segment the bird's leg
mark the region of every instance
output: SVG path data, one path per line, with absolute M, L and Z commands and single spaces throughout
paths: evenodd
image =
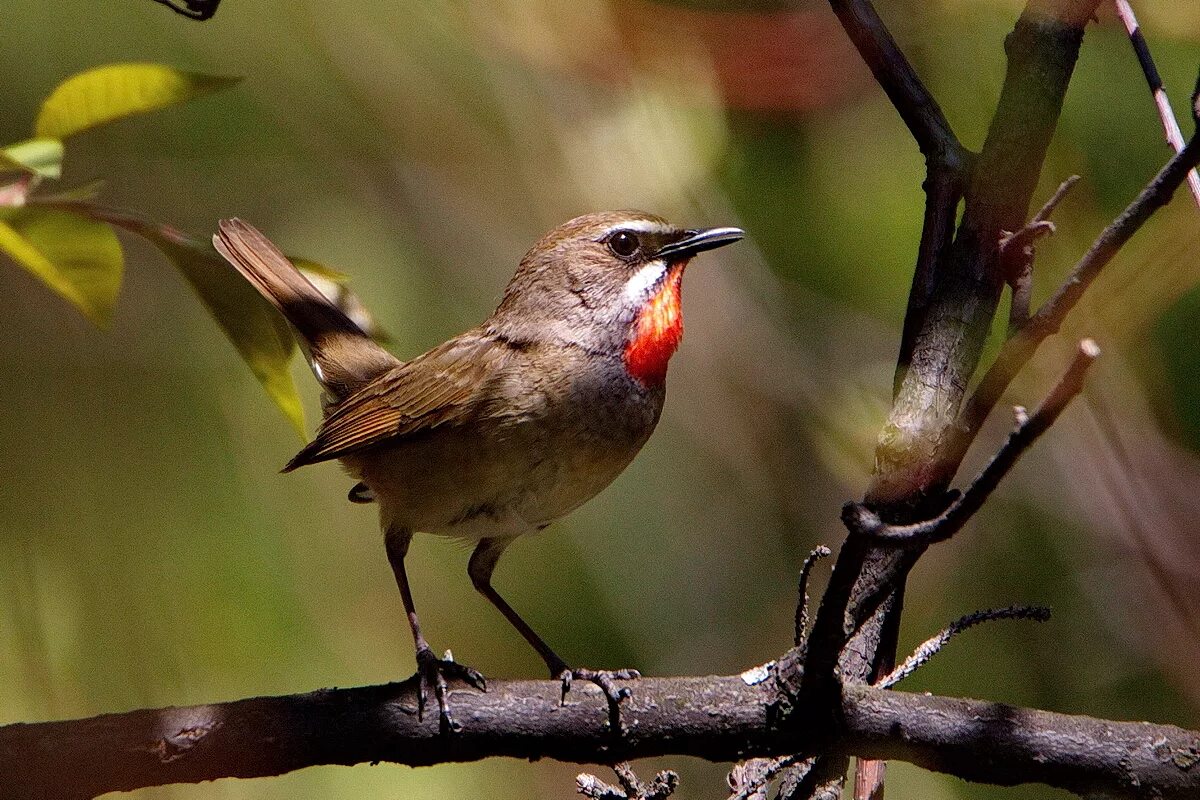
M 389 560 L 400 592 L 414 641 L 418 684 L 417 691 L 418 719 L 423 718 L 428 686 L 433 685 L 439 708 L 440 727 L 445 732 L 459 731 L 461 727 L 452 717 L 447 697 L 448 693 L 447 678 L 461 680 L 482 691 L 486 691 L 486 681 L 478 671 L 447 658 L 438 658 L 423 636 L 416 612 L 404 564 L 404 560 L 412 535 L 411 531 L 403 529 L 388 529 L 385 535 L 385 543 Z
M 468 571 L 474 587 L 498 609 L 544 660 L 552 678 L 561 680 L 563 703 L 574 679 L 583 680 L 596 684 L 604 693 L 609 703 L 610 719 L 614 730 L 618 730 L 620 701 L 631 695 L 629 688 L 618 688 L 614 681 L 640 678 L 640 673 L 633 669 L 606 671 L 569 667 L 502 597 L 491 585 L 491 578 L 500 555 L 516 537 L 495 537 L 481 539 L 470 559 Z

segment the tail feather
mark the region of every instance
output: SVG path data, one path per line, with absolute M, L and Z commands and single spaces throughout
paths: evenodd
M 274 244 L 253 226 L 238 219 L 222 220 L 212 242 L 219 253 L 251 283 L 261 295 L 280 311 L 296 331 L 307 353 L 314 373 L 325 388 L 338 399 L 345 397 L 385 371 L 399 365 L 398 361 L 370 338 L 307 279 Z

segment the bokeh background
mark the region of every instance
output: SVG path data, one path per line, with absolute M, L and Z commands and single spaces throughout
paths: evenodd
M 690 224 L 740 224 L 749 240 L 696 262 L 685 289 L 686 339 L 671 368 L 669 403 L 655 438 L 614 486 L 566 520 L 510 549 L 497 572 L 497 587 L 573 663 L 638 667 L 650 674 L 731 673 L 776 656 L 789 642 L 798 564 L 816 543 L 840 544 L 839 505 L 863 492 L 884 413 L 921 217 L 921 157 L 824 4 L 633 0 L 338 0 L 225 0 L 214 21 L 195 25 L 146 0 L 6 0 L 0 27 L 0 142 L 26 138 L 41 99 L 67 75 L 105 62 L 147 60 L 246 79 L 231 91 L 89 133 L 70 142 L 64 185 L 104 178 L 103 200 L 206 237 L 221 216 L 245 216 L 288 249 L 347 271 L 404 357 L 438 343 L 488 314 L 521 254 L 543 230 L 584 211 L 638 206 Z M 0 723 L 76 717 L 127 709 L 389 681 L 412 673 L 410 642 L 371 508 L 346 503 L 347 479 L 332 465 L 276 474 L 300 442 L 168 262 L 143 242 L 126 237 L 129 265 L 114 327 L 101 333 L 20 269 L 1 263 L 0 584 Z M 1199 212 L 1183 192 L 1114 263 L 1077 312 L 1068 333 L 1094 335 L 1106 351 L 1085 392 L 965 533 L 930 552 L 912 578 L 902 642 L 907 649 L 959 615 L 986 606 L 1043 602 L 1056 612 L 1048 625 L 1000 624 L 967 634 L 904 686 L 1082 713 L 1196 725 L 1200 699 L 1200 544 L 1194 529 L 1200 498 Z M 1168 156 L 1156 116 L 1124 34 L 1108 11 L 1088 35 L 1038 197 L 1073 172 L 1084 178 L 1057 214 L 1059 233 L 1039 249 L 1035 302 L 1053 287 L 1102 226 Z M 1021 4 L 999 0 L 879 2 L 879 8 L 969 147 L 979 148 L 1004 72 L 1002 45 Z M 138 798 L 572 797 L 575 766 L 498 760 L 466 766 L 318 768 L 280 778 L 143 791 Z M 470 587 L 461 546 L 422 536 L 409 557 L 417 600 L 430 640 L 492 676 L 542 676 L 539 659 Z M 1167 84 L 1182 109 L 1200 59 L 1200 7 L 1159 1 L 1137 8 Z M 887 787 L 891 798 L 1058 798 L 1048 788 L 991 789 L 895 765 Z M 671 758 L 639 769 L 679 768 L 685 797 L 722 797 L 725 766 Z M 1052 341 L 1011 396 L 1033 405 L 1065 362 L 1071 338 Z M 1001 412 L 968 461 L 976 467 L 1010 424 Z M 311 420 L 317 413 L 315 386 L 297 365 Z

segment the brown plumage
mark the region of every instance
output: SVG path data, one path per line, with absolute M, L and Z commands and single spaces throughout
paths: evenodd
M 372 341 L 304 278 L 278 249 L 250 225 L 237 220 L 223 221 L 213 244 L 292 324 L 328 397 L 323 422 L 314 438 L 283 470 L 337 458 L 360 483 L 349 495 L 356 502 L 378 501 L 388 554 L 412 628 L 420 676 L 418 703 L 423 707 L 426 685 L 436 689 L 442 725 L 453 726 L 446 700 L 446 677 L 458 677 L 482 688 L 482 675 L 451 661 L 437 658 L 421 633 L 403 563 L 413 531 L 425 531 L 477 541 L 468 569 L 472 582 L 534 647 L 566 690 L 572 678 L 592 679 L 603 688 L 613 709 L 627 690 L 616 690 L 612 680 L 637 676 L 635 671 L 601 672 L 569 668 L 491 587 L 491 574 L 502 551 L 521 534 L 547 526 L 606 487 L 640 450 L 657 423 L 665 395 L 666 362 L 680 340 L 679 281 L 687 261 L 695 254 L 742 238 L 737 228 L 683 230 L 642 212 L 585 214 L 548 233 L 524 256 L 496 311 L 480 325 L 403 364 Z

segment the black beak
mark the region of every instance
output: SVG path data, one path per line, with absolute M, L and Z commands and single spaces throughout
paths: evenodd
M 655 258 L 666 258 L 672 260 L 679 260 L 687 258 L 704 251 L 714 249 L 741 240 L 745 235 L 743 230 L 733 227 L 716 227 L 703 229 L 685 230 L 683 238 L 660 248 L 654 255 Z

